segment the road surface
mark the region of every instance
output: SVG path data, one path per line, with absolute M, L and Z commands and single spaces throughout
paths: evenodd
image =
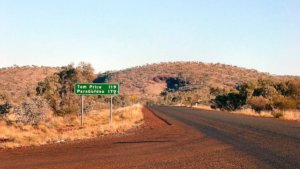
M 38 147 L 31 147 L 8 150 L 0 150 L 0 168 L 15 169 L 36 169 L 47 168 L 51 169 L 72 168 L 121 168 L 119 169 L 132 168 L 140 169 L 143 168 L 163 168 L 177 169 L 189 168 L 193 169 L 200 168 L 285 168 L 289 169 L 300 168 L 300 124 L 295 122 L 288 122 L 274 119 L 258 118 L 211 111 L 198 110 L 189 108 L 179 107 L 154 106 L 150 109 L 156 113 L 154 114 L 144 108 L 145 124 L 143 127 L 130 131 L 126 134 L 60 144 L 55 144 Z
M 158 112 L 160 112 L 177 120 L 201 132 L 218 140 L 228 144 L 241 151 L 257 158 L 258 160 L 272 168 L 284 168 L 289 169 L 296 168 L 300 168 L 300 122 L 292 122 L 275 119 L 265 118 L 260 118 L 214 111 L 208 111 L 182 107 L 167 107 L 157 106 L 151 108 Z

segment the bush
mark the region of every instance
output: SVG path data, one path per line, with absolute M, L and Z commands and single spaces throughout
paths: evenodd
M 279 93 L 277 91 L 273 86 L 264 86 L 262 87 L 256 88 L 253 93 L 253 96 L 262 96 L 266 98 L 271 98 Z
M 45 102 L 42 98 L 38 97 L 34 97 L 33 99 L 29 99 L 25 101 L 21 104 L 21 106 L 16 108 L 17 120 L 17 121 L 21 122 L 25 124 L 35 125 L 39 123 L 39 121 L 43 119 L 45 116 L 47 112 L 47 107 Z
M 50 106 L 54 111 L 58 115 L 63 115 L 68 114 L 75 113 L 79 112 L 80 108 L 80 104 L 79 103 L 81 98 L 74 95 L 74 84 L 78 82 L 81 83 L 87 83 L 91 82 L 95 79 L 94 70 L 90 64 L 85 63 L 81 62 L 76 68 L 74 65 L 70 65 L 63 67 L 61 71 L 51 76 L 46 78 L 43 82 L 38 83 L 38 85 L 36 89 L 37 95 L 41 95 L 45 97 L 46 100 L 48 100 Z M 91 101 L 90 97 L 85 97 L 85 102 L 86 107 L 90 107 Z
M 259 80 L 256 82 L 252 82 L 246 83 L 239 85 L 235 88 L 238 92 L 232 92 L 228 94 L 217 95 L 213 102 L 214 107 L 227 110 L 234 110 L 238 109 L 242 106 L 247 103 L 253 109 L 257 112 L 264 110 L 271 110 L 275 109 L 284 110 L 294 110 L 299 109 L 300 92 L 299 87 L 300 89 L 300 82 L 293 81 L 281 82 L 275 82 L 268 80 Z M 214 89 L 215 90 L 211 90 L 211 94 L 214 93 L 218 93 L 218 91 Z
M 246 104 L 246 99 L 247 97 L 241 94 L 237 93 L 228 93 L 228 94 L 217 96 L 213 101 L 214 106 L 217 108 L 224 110 L 233 111 L 239 109 L 244 105 Z
M 185 86 L 189 84 L 189 82 L 184 80 L 179 77 L 173 78 L 175 77 L 171 77 L 166 80 L 167 86 L 167 90 L 170 91 L 178 91 L 180 88 Z
M 287 96 L 288 96 L 295 99 L 300 99 L 300 80 L 296 81 L 296 80 L 292 81 L 287 82 L 288 89 L 287 92 Z
M 272 111 L 272 114 L 274 118 L 278 118 L 283 117 L 283 113 L 278 111 L 274 111 L 273 113 Z
M 226 93 L 226 90 L 218 87 L 210 87 L 209 92 L 210 90 L 210 95 L 215 96 L 222 95 Z
M 3 115 L 9 113 L 9 111 L 12 107 L 8 102 L 8 100 L 6 96 L 2 94 L 0 94 L 0 115 Z
M 12 108 L 12 106 L 8 103 L 7 102 L 5 103 L 0 105 L 0 115 L 3 115 L 9 113 L 10 108 Z
M 293 110 L 297 109 L 298 104 L 297 100 L 290 98 L 282 96 L 278 96 L 278 97 L 273 98 L 273 103 L 275 108 L 282 110 Z
M 268 99 L 265 98 L 261 96 L 257 97 L 258 96 L 253 96 L 255 97 L 250 98 L 248 102 L 248 103 L 251 107 L 251 108 L 257 112 L 261 112 L 263 110 L 268 110 L 272 109 Z

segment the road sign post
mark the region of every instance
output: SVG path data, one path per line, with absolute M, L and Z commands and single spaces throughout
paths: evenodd
M 81 122 L 81 129 L 83 126 L 83 121 L 84 103 L 84 95 L 109 95 L 110 97 L 110 118 L 109 123 L 112 124 L 112 106 L 113 96 L 118 95 L 119 93 L 119 84 L 98 83 L 97 83 L 76 83 L 74 87 L 74 91 L 75 95 L 80 95 L 81 97 L 81 118 L 80 116 Z
M 83 118 L 84 104 L 83 95 L 81 95 L 81 119 L 80 117 L 81 121 L 81 128 L 83 128 Z
M 110 99 L 110 125 L 112 125 L 112 100 L 113 98 L 111 94 Z

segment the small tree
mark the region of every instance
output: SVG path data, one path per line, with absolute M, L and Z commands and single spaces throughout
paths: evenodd
M 239 109 L 244 105 L 246 104 L 246 96 L 239 93 L 236 93 L 232 92 L 230 93 L 218 96 L 213 100 L 214 107 L 219 108 L 223 110 L 233 111 Z
M 80 108 L 79 104 L 79 97 L 74 97 L 74 84 L 78 82 L 91 82 L 95 79 L 94 70 L 91 65 L 83 62 L 81 62 L 76 68 L 73 64 L 63 67 L 61 71 L 51 76 L 46 78 L 44 81 L 39 83 L 36 89 L 38 95 L 43 95 L 48 101 L 50 106 L 56 114 L 61 115 L 67 114 L 74 113 L 78 112 Z M 88 107 L 90 102 L 87 101 L 86 104 Z
M 8 102 L 8 100 L 6 96 L 2 94 L 0 94 L 0 115 L 3 115 L 9 113 L 9 112 L 12 107 Z

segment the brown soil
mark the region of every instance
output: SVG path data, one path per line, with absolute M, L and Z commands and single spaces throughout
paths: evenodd
M 216 140 L 175 120 L 169 120 L 173 125 L 169 125 L 154 115 L 151 111 L 144 109 L 145 124 L 141 128 L 132 130 L 125 135 L 118 135 L 88 140 L 66 143 L 49 145 L 38 147 L 31 147 L 8 150 L 0 150 L 0 168 L 14 169 L 55 168 L 99 168 L 103 169 L 108 168 L 169 168 L 173 169 L 178 168 L 253 168 L 268 168 L 253 157 L 245 154 L 235 149 L 229 145 Z

